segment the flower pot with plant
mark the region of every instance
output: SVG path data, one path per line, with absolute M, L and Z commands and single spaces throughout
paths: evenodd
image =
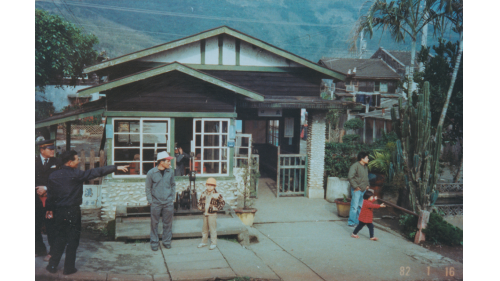
M 243 188 L 244 186 L 243 195 L 243 208 L 238 208 L 234 210 L 236 214 L 245 225 L 252 226 L 257 210 L 256 208 L 252 208 L 253 203 L 253 199 L 250 198 L 252 193 L 255 192 L 256 185 L 260 176 L 258 165 L 253 157 L 251 156 L 250 165 L 243 165 L 242 170 Z
M 374 195 L 380 198 L 384 197 L 382 192 L 385 180 L 388 175 L 392 156 L 390 151 L 385 150 L 381 149 L 377 149 L 372 152 L 369 156 L 371 161 L 368 163 L 368 167 L 371 173 L 376 176 L 370 181 L 370 188 L 374 190 Z
M 349 217 L 349 215 L 351 199 L 349 198 L 344 194 L 343 193 L 343 198 L 338 198 L 334 201 L 336 204 L 339 218 L 340 217 Z

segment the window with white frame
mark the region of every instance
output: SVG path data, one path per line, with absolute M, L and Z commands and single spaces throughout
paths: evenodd
M 229 171 L 229 153 L 228 148 L 229 126 L 229 119 L 207 118 L 195 118 L 193 121 L 194 130 L 193 131 L 195 158 L 195 169 L 198 175 L 228 175 Z
M 150 169 L 155 167 L 156 157 L 157 153 L 164 151 L 170 152 L 169 146 L 169 141 L 170 137 L 169 132 L 169 118 L 113 118 L 113 148 L 112 163 L 116 165 L 130 165 L 128 173 L 118 171 L 114 174 L 117 176 L 145 176 Z
M 269 120 L 268 123 L 268 143 L 273 145 L 275 146 L 279 146 L 279 120 Z
M 374 91 L 379 92 L 388 92 L 388 84 L 383 82 L 376 81 L 375 83 L 375 87 Z

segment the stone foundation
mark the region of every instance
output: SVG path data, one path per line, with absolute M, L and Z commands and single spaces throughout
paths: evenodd
M 145 206 L 148 204 L 145 192 L 145 179 L 141 182 L 126 182 L 126 180 L 121 180 L 117 181 L 111 178 L 104 180 L 101 189 L 101 220 L 106 221 L 115 220 L 116 208 L 118 205 L 139 206 Z M 227 205 L 233 208 L 237 208 L 237 197 L 242 195 L 241 178 L 238 182 L 238 176 L 233 180 L 217 180 L 217 185 L 216 190 L 222 194 Z M 189 181 L 184 179 L 176 181 L 176 192 L 179 193 L 189 187 Z M 205 184 L 206 179 L 200 179 L 196 181 L 196 190 L 198 195 L 206 189 Z

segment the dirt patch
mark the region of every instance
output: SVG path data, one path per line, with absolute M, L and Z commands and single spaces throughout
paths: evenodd
M 404 237 L 407 237 L 401 232 L 401 228 L 399 224 L 399 215 L 404 213 L 392 207 L 388 207 L 386 208 L 381 208 L 374 211 L 374 222 L 382 225 L 400 234 Z M 450 246 L 442 244 L 434 244 L 433 242 L 425 241 L 419 244 L 419 245 L 450 259 L 463 263 L 463 246 Z M 395 217 L 395 219 L 389 218 L 390 217 Z M 412 240 L 406 238 L 410 241 Z

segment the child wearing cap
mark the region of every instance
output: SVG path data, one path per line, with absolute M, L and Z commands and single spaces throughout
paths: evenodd
M 198 209 L 204 212 L 203 226 L 202 231 L 202 240 L 198 247 L 199 248 L 203 247 L 208 246 L 208 232 L 210 231 L 211 244 L 209 248 L 211 250 L 216 249 L 217 240 L 216 221 L 217 215 L 217 211 L 222 210 L 225 204 L 222 195 L 218 193 L 215 188 L 216 186 L 216 180 L 213 178 L 207 178 L 206 185 L 207 189 L 200 196 L 198 203 Z

